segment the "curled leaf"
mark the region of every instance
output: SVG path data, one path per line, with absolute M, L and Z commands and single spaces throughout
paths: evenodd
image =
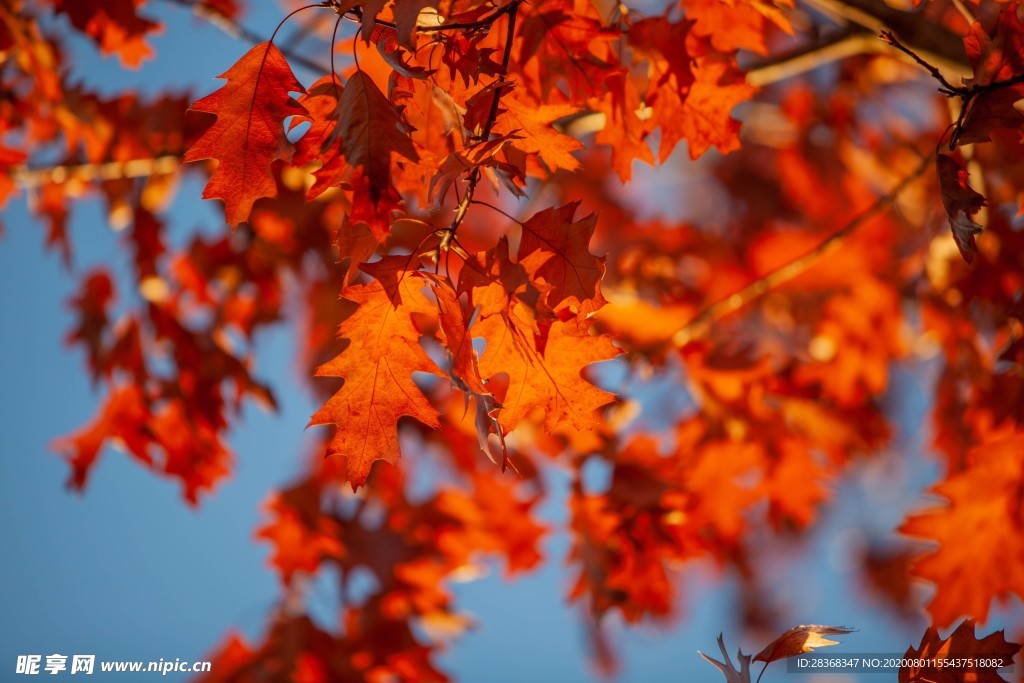
M 962 256 L 969 264 L 977 251 L 974 237 L 983 230 L 971 217 L 985 205 L 985 198 L 967 183 L 968 173 L 952 156 L 941 154 L 936 157 L 937 172 L 942 200 L 952 229 L 954 238 Z
M 754 657 L 754 661 L 762 661 L 767 663 L 812 651 L 816 648 L 838 644 L 838 641 L 830 640 L 823 636 L 830 635 L 838 635 L 851 633 L 855 630 L 847 627 L 819 625 L 799 625 L 788 630 L 773 641 Z

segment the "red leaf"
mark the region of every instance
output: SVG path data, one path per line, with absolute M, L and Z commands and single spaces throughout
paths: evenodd
M 548 304 L 555 312 L 567 307 L 575 313 L 591 313 L 606 302 L 600 291 L 600 283 L 605 271 L 605 258 L 592 255 L 589 248 L 598 216 L 592 214 L 577 221 L 573 220 L 579 201 L 557 208 L 546 209 L 536 214 L 523 224 L 523 233 L 517 258 L 535 280 L 542 280 L 553 287 L 548 295 Z
M 991 36 L 986 32 L 980 22 L 974 22 L 963 42 L 974 70 L 974 77 L 967 85 L 983 86 L 1024 76 L 1024 23 L 1017 15 L 1018 3 L 1012 3 L 1000 13 Z M 1024 82 L 980 92 L 975 95 L 963 106 L 968 108 L 956 141 L 966 144 L 990 140 L 990 130 L 1000 128 L 1017 128 L 1024 124 L 1024 114 L 1014 108 L 1014 103 L 1024 97 Z
M 142 60 L 151 57 L 154 52 L 145 41 L 146 34 L 159 32 L 160 25 L 137 14 L 136 10 L 145 0 L 52 0 L 56 11 L 67 15 L 73 26 L 90 36 L 104 54 L 116 54 L 127 67 L 138 68 Z
M 942 628 L 965 614 L 985 621 L 993 598 L 1024 597 L 1024 536 L 1020 533 L 1021 493 L 1024 489 L 1024 434 L 1015 434 L 1005 437 L 993 436 L 990 441 L 974 449 L 968 456 L 971 466 L 940 483 L 932 490 L 950 502 L 946 505 L 911 515 L 899 530 L 906 535 L 939 543 L 936 549 L 917 560 L 912 570 L 913 576 L 936 583 L 936 593 L 927 607 L 934 624 Z
M 362 71 L 356 71 L 349 80 L 338 103 L 338 126 L 335 132 L 335 138 L 339 138 L 342 150 L 350 165 L 363 167 L 363 173 L 369 179 L 371 197 L 376 202 L 390 183 L 391 153 L 395 152 L 415 162 L 420 159 L 395 108 L 379 89 L 371 77 Z
M 994 632 L 979 640 L 975 634 L 975 622 L 969 619 L 962 622 L 948 638 L 942 639 L 934 627 L 928 628 L 917 649 L 910 646 L 904 656 L 904 661 L 917 661 L 924 666 L 904 666 L 899 670 L 898 683 L 1003 683 L 1007 680 L 998 674 L 999 668 L 1012 666 L 1014 655 L 1021 650 L 1021 645 L 1007 642 L 1002 630 Z M 998 667 L 979 666 L 978 661 L 998 660 L 1003 663 Z M 957 665 L 955 660 L 971 660 L 969 665 Z M 944 665 L 934 666 L 941 661 Z
M 972 262 L 977 249 L 974 237 L 982 231 L 981 226 L 970 218 L 985 205 L 985 198 L 970 187 L 967 181 L 968 173 L 953 157 L 939 153 L 936 160 L 937 172 L 942 200 L 945 207 L 954 238 L 962 256 L 968 263 Z
M 277 196 L 277 187 L 271 168 L 273 160 L 290 158 L 290 145 L 285 134 L 284 120 L 290 116 L 305 116 L 309 114 L 303 106 L 290 97 L 290 92 L 304 92 L 280 50 L 271 43 L 263 43 L 251 49 L 234 65 L 219 77 L 229 81 L 220 90 L 195 102 L 190 109 L 217 115 L 217 120 L 186 153 L 184 161 L 191 162 L 206 159 L 216 159 L 219 163 L 204 191 L 203 197 L 224 199 L 227 222 L 234 226 L 247 220 L 254 202 L 259 198 Z

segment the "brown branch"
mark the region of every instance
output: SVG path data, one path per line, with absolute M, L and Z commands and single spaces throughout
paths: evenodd
M 949 95 L 957 94 L 958 88 L 949 83 L 938 68 L 927 61 L 911 49 L 902 44 L 894 34 L 888 30 L 884 30 L 880 33 L 880 37 L 892 46 L 909 57 L 920 66 L 927 70 L 933 78 L 941 84 L 943 93 Z
M 776 55 L 755 63 L 747 69 L 747 81 L 753 85 L 760 87 L 790 78 L 812 70 L 828 63 L 863 54 L 878 52 L 885 49 L 884 44 L 880 43 L 873 32 L 860 26 L 852 26 L 817 42 Z
M 10 174 L 14 181 L 23 188 L 32 188 L 51 183 L 63 183 L 71 181 L 88 182 L 134 178 L 171 173 L 178 169 L 182 161 L 182 155 L 164 155 L 158 157 L 99 163 L 68 164 L 40 167 L 16 166 L 11 169 Z
M 961 36 L 932 21 L 924 20 L 920 13 L 895 9 L 882 0 L 803 0 L 808 4 L 829 15 L 869 30 L 876 35 L 884 31 L 890 31 L 904 43 L 945 71 L 959 74 L 969 72 L 970 67 Z
M 925 156 L 917 168 L 886 193 L 877 199 L 873 205 L 855 217 L 843 227 L 832 234 L 816 247 L 802 256 L 770 272 L 725 298 L 705 308 L 676 332 L 672 339 L 673 346 L 679 348 L 707 334 L 711 325 L 726 316 L 737 311 L 777 287 L 803 273 L 840 247 L 843 241 L 873 217 L 890 207 L 904 190 L 922 175 L 932 162 L 931 156 Z

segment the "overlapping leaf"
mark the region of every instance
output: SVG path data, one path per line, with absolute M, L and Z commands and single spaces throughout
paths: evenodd
M 344 378 L 344 385 L 310 418 L 310 425 L 334 424 L 337 429 L 328 450 L 328 454 L 344 459 L 348 480 L 355 489 L 364 483 L 374 462 L 380 459 L 395 465 L 399 457 L 398 424 L 401 417 L 410 416 L 431 427 L 438 427 L 438 414 L 412 378 L 414 372 L 438 374 L 438 370 L 419 344 L 420 333 L 413 320 L 413 313 L 429 314 L 432 308 L 421 291 L 424 281 L 409 272 L 409 257 L 391 256 L 361 267 L 376 280 L 370 284 L 352 285 L 342 295 L 358 305 L 357 311 L 340 326 L 339 336 L 349 344 L 335 359 L 317 368 L 316 376 Z

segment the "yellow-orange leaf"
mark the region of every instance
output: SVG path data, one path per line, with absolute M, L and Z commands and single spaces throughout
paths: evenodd
M 487 347 L 479 366 L 483 376 L 490 378 L 503 373 L 508 375 L 509 385 L 497 418 L 506 431 L 511 431 L 525 417 L 537 408 L 543 412 L 545 428 L 550 432 L 565 424 L 581 430 L 591 428 L 597 422 L 594 411 L 613 400 L 613 395 L 591 384 L 581 373 L 587 365 L 612 358 L 619 352 L 606 336 L 588 335 L 588 324 L 573 320 L 552 322 L 545 338 L 539 338 L 529 326 L 527 313 L 520 315 L 523 304 L 517 304 L 508 316 L 493 316 L 480 320 L 473 328 L 474 335 L 487 338 Z
M 364 483 L 375 460 L 383 460 L 394 464 L 400 456 L 397 429 L 398 420 L 404 416 L 410 416 L 431 427 L 439 427 L 438 413 L 410 377 L 413 372 L 440 373 L 418 342 L 420 334 L 411 317 L 412 313 L 431 314 L 433 309 L 421 291 L 425 281 L 407 271 L 409 260 L 408 256 L 390 256 L 370 264 L 363 264 L 362 269 L 376 279 L 372 284 L 350 286 L 342 296 L 358 304 L 357 311 L 340 326 L 339 336 L 350 341 L 349 346 L 332 360 L 317 369 L 316 376 L 344 377 L 344 385 L 310 418 L 310 425 L 335 424 L 338 428 L 327 453 L 346 459 L 347 479 L 355 489 Z

